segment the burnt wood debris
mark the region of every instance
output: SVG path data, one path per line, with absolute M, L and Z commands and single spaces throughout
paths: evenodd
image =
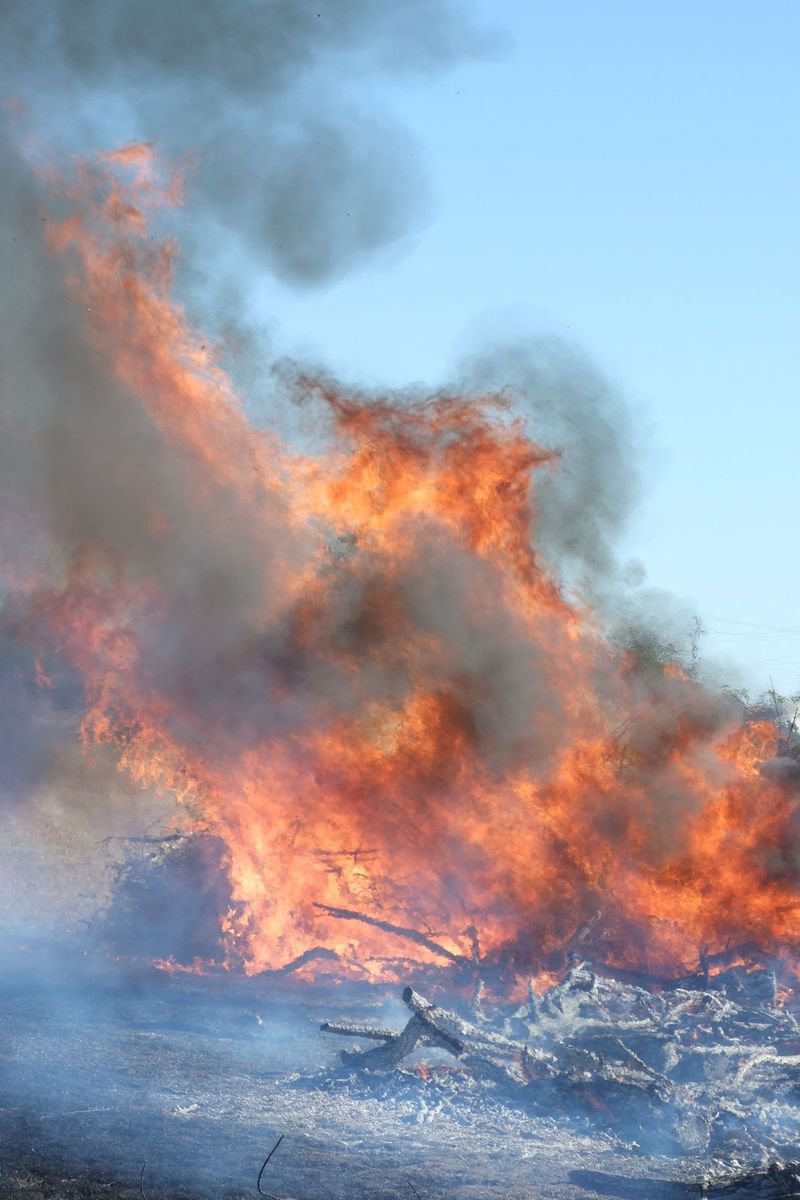
M 520 1007 L 475 1005 L 470 1018 L 433 1003 L 408 986 L 401 995 L 410 1014 L 404 1028 L 394 1029 L 329 1020 L 320 1028 L 362 1044 L 341 1052 L 341 1071 L 363 1074 L 423 1070 L 427 1079 L 455 1069 L 516 1104 L 569 1119 L 580 1115 L 635 1141 L 652 1153 L 707 1157 L 734 1163 L 762 1162 L 764 1169 L 741 1179 L 716 1180 L 714 1196 L 800 1196 L 800 1179 L 795 1165 L 800 1117 L 800 1024 L 790 1005 L 781 1003 L 773 970 L 749 964 L 733 966 L 712 975 L 702 972 L 690 982 L 657 989 L 605 976 L 585 961 L 575 961 L 564 980 L 538 998 L 531 989 L 529 1000 Z M 666 1195 L 710 1194 L 705 1184 L 697 1183 L 693 1191 L 663 1190 Z M 599 1175 L 590 1186 L 601 1194 L 633 1194 L 602 1190 Z M 419 1063 L 422 1051 L 434 1061 Z
M 712 1182 L 687 1182 L 633 1178 L 589 1170 L 574 1170 L 569 1176 L 571 1182 L 602 1197 L 610 1197 L 616 1200 L 689 1200 L 703 1196 L 708 1200 L 789 1200 L 800 1195 L 800 1163 L 775 1164 L 763 1171 L 747 1172 L 734 1176 L 717 1178 Z

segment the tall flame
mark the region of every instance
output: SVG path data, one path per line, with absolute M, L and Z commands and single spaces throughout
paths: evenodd
M 315 448 L 296 449 L 251 424 L 214 347 L 194 331 L 171 294 L 176 247 L 152 233 L 158 209 L 180 203 L 180 179 L 166 177 L 151 148 L 139 144 L 84 164 L 68 190 L 76 211 L 48 232 L 51 249 L 71 263 L 70 294 L 84 310 L 89 337 L 133 405 L 141 405 L 173 456 L 209 561 L 227 566 L 207 571 L 153 496 L 141 494 L 142 517 L 151 544 L 182 547 L 185 579 L 157 554 L 123 562 L 113 543 L 82 545 L 60 585 L 31 591 L 30 633 L 81 671 L 86 691 L 85 739 L 118 746 L 120 766 L 144 784 L 168 789 L 227 845 L 235 908 L 220 917 L 229 943 L 251 972 L 279 966 L 320 944 L 375 974 L 387 974 L 398 943 L 378 925 L 337 921 L 322 905 L 428 932 L 451 954 L 469 956 L 475 929 L 484 955 L 512 950 L 522 964 L 540 961 L 601 909 L 616 932 L 605 951 L 613 963 L 674 972 L 696 963 L 699 950 L 749 940 L 790 958 L 797 949 L 800 907 L 795 861 L 798 804 L 785 788 L 759 774 L 759 762 L 776 748 L 772 726 L 740 723 L 732 711 L 675 667 L 642 669 L 608 642 L 583 602 L 567 598 L 536 552 L 537 474 L 553 467 L 500 397 L 450 395 L 400 401 L 353 395 L 327 380 L 296 374 L 290 385 L 318 422 Z M 434 952 L 417 944 L 415 957 L 429 960 Z

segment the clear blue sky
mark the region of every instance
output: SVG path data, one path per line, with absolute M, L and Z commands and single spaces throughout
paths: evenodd
M 800 107 L 800 4 L 791 0 L 651 0 L 495 0 L 476 9 L 512 35 L 515 44 L 504 58 L 466 66 L 434 83 L 422 80 L 384 89 L 381 98 L 416 135 L 428 160 L 435 196 L 432 218 L 406 252 L 319 293 L 297 294 L 266 282 L 259 297 L 285 345 L 316 351 L 345 374 L 379 382 L 440 381 L 476 329 L 507 320 L 512 328 L 565 335 L 583 345 L 639 411 L 649 434 L 645 496 L 624 551 L 643 560 L 650 582 L 689 600 L 709 629 L 705 650 L 739 660 L 754 686 L 800 687 L 800 576 L 795 534 L 800 446 L 800 274 L 798 134 Z

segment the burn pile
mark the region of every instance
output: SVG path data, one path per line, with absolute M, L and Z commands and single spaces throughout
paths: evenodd
M 343 1073 L 402 1071 L 415 1051 L 423 1047 L 423 1060 L 407 1070 L 431 1092 L 452 1090 L 455 1060 L 463 1089 L 486 1093 L 534 1112 L 604 1127 L 648 1153 L 703 1156 L 726 1164 L 796 1156 L 799 1109 L 800 1026 L 793 1011 L 777 1003 L 775 972 L 750 965 L 722 967 L 722 955 L 715 974 L 678 981 L 660 991 L 598 975 L 586 961 L 576 961 L 563 981 L 515 1009 L 476 1007 L 470 1020 L 429 1002 L 408 986 L 402 996 L 412 1015 L 402 1032 L 327 1021 L 322 1030 L 378 1044 L 369 1049 L 342 1051 Z M 424 1054 L 434 1048 L 447 1052 L 451 1063 L 424 1064 Z
M 601 908 L 607 916 L 601 962 L 676 978 L 692 969 L 700 945 L 712 953 L 749 941 L 792 968 L 798 919 L 797 798 L 792 772 L 761 769 L 782 749 L 776 725 L 702 685 L 678 650 L 623 628 L 610 597 L 609 537 L 620 518 L 613 403 L 593 374 L 553 348 L 541 352 L 524 390 L 518 362 L 507 366 L 520 389 L 375 396 L 286 364 L 269 375 L 275 407 L 295 405 L 303 427 L 295 442 L 252 424 L 215 347 L 193 331 L 172 293 L 177 248 L 164 226 L 181 198 L 181 182 L 145 145 L 133 145 L 84 163 L 66 180 L 48 173 L 58 220 L 44 222 L 48 252 L 66 265 L 70 309 L 57 332 L 81 365 L 53 377 L 29 364 L 41 390 L 41 423 L 7 405 L 3 473 L 4 637 L 25 652 L 44 709 L 52 693 L 79 696 L 81 737 L 88 753 L 105 752 L 144 790 L 175 798 L 180 828 L 215 838 L 232 899 L 219 921 L 223 950 L 249 974 L 281 968 L 322 946 L 353 979 L 405 979 L 392 928 L 447 931 L 433 946 L 416 943 L 416 962 L 471 961 L 476 929 L 483 957 L 508 966 L 509 983 L 542 969 Z M 578 450 L 536 442 L 536 422 L 552 437 L 577 427 Z M 560 403 L 567 413 L 554 427 L 551 411 Z M 594 453 L 609 459 L 611 483 Z
M 0 538 L 5 586 L 0 623 L 45 710 L 55 695 L 72 695 L 86 755 L 105 754 L 145 793 L 170 799 L 163 851 L 122 876 L 108 919 L 117 955 L 143 956 L 170 970 L 387 985 L 406 984 L 407 1026 L 391 1030 L 331 1020 L 325 1029 L 372 1045 L 345 1052 L 347 1073 L 406 1079 L 410 1053 L 444 1050 L 470 1081 L 541 1113 L 586 1114 L 627 1140 L 684 1154 L 785 1155 L 794 1137 L 800 1038 L 795 1014 L 800 918 L 800 813 L 793 732 L 701 683 L 694 658 L 622 617 L 637 608 L 614 572 L 612 541 L 633 488 L 620 483 L 626 441 L 614 398 L 588 366 L 553 345 L 472 370 L 471 385 L 432 393 L 367 394 L 295 363 L 275 365 L 268 374 L 273 426 L 253 423 L 216 346 L 193 329 L 173 290 L 179 255 L 173 229 L 184 181 L 139 142 L 85 161 L 65 176 L 48 167 L 42 277 L 73 300 L 54 316 L 49 357 L 19 331 L 20 379 L 34 378 L 35 392 L 12 386 L 0 420 Z M 414 1069 L 414 1086 L 437 1088 L 450 1068 L 427 1063 Z M 467 985 L 479 984 L 469 1012 L 451 1012 Z M 279 432 L 281 412 L 300 414 L 294 438 Z M 177 916 L 150 928 L 165 907 Z

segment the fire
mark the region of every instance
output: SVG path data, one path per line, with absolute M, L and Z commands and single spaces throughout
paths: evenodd
M 759 774 L 759 762 L 775 752 L 774 728 L 740 721 L 673 663 L 648 670 L 610 644 L 583 600 L 566 594 L 536 552 L 537 478 L 558 465 L 533 439 L 502 397 L 447 395 L 401 401 L 352 394 L 324 379 L 297 374 L 289 385 L 316 420 L 316 444 L 299 450 L 251 423 L 215 346 L 194 331 L 172 292 L 177 246 L 157 233 L 162 212 L 181 203 L 181 178 L 166 174 L 150 146 L 131 146 L 80 165 L 76 181 L 58 187 L 74 205 L 72 216 L 46 227 L 50 248 L 70 264 L 69 294 L 84 310 L 88 338 L 133 406 L 138 404 L 172 456 L 192 528 L 185 532 L 154 495 L 141 494 L 138 530 L 148 553 L 124 560 L 113 540 L 82 546 L 58 586 L 32 583 L 19 565 L 40 680 L 53 656 L 80 670 L 86 692 L 85 741 L 117 746 L 120 766 L 143 784 L 171 791 L 189 816 L 226 843 L 235 909 L 219 916 L 230 951 L 252 973 L 281 966 L 323 946 L 369 978 L 391 977 L 398 952 L 412 952 L 380 923 L 422 931 L 452 957 L 470 959 L 476 930 L 482 956 L 509 959 L 549 981 L 546 960 L 599 913 L 590 935 L 611 963 L 675 974 L 696 966 L 699 952 L 750 940 L 794 963 L 800 912 L 795 853 L 798 803 L 785 788 Z M 438 951 L 417 943 L 415 961 L 443 961 Z M 360 912 L 373 923 L 337 919 L 329 909 Z

